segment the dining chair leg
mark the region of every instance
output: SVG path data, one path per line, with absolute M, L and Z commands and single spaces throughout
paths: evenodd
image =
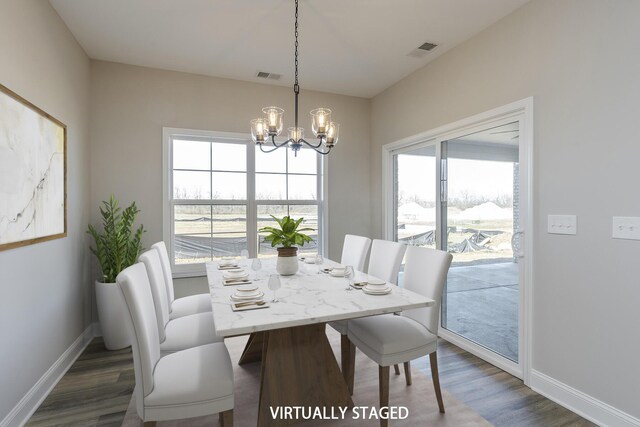
M 398 364 L 394 364 L 394 367 L 395 375 L 400 375 L 400 371 L 399 366 Z
M 434 352 L 429 355 L 430 357 L 430 363 L 432 375 L 432 379 L 440 413 L 445 413 L 445 411 L 440 385 L 438 369 L 437 356 L 437 352 Z
M 221 413 L 219 414 L 222 418 L 222 427 L 232 427 L 233 425 L 233 410 L 229 410 Z
M 390 366 L 379 366 L 379 387 L 380 409 L 389 406 L 389 384 Z M 384 419 L 380 418 L 380 427 L 388 427 L 388 419 Z
M 406 361 L 408 362 L 404 362 L 404 370 L 406 381 L 406 385 L 408 386 L 412 385 L 411 368 L 410 361 Z

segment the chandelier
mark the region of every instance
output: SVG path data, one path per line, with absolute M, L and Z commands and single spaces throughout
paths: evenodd
M 288 139 L 280 143 L 276 142 L 275 138 L 280 135 L 283 129 L 283 109 L 273 106 L 262 108 L 265 117 L 251 120 L 251 133 L 253 141 L 258 145 L 263 152 L 268 153 L 287 145 L 293 150 L 295 155 L 305 145 L 324 155 L 328 154 L 338 141 L 339 124 L 331 121 L 331 110 L 327 108 L 318 108 L 311 111 L 312 125 L 312 133 L 318 140 L 317 144 L 307 142 L 304 138 L 304 129 L 299 127 L 298 114 L 298 100 L 300 88 L 298 81 L 298 0 L 295 0 L 295 46 L 294 61 L 295 65 L 294 102 L 294 127 L 288 128 Z M 264 149 L 267 143 L 268 149 Z

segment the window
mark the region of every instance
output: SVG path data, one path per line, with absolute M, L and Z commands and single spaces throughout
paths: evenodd
M 323 200 L 323 158 L 314 151 L 302 149 L 295 155 L 291 150 L 282 148 L 271 153 L 264 153 L 252 143 L 249 135 L 164 128 L 164 238 L 176 274 L 185 276 L 205 273 L 203 263 L 221 256 L 239 256 L 242 250 L 247 249 L 251 257 L 273 256 L 277 253 L 264 238 L 265 234 L 258 231 L 262 227 L 276 224 L 271 215 L 281 217 L 287 215 L 297 218 L 304 217 L 303 226 L 312 229 L 307 232 L 315 241 L 301 249 L 302 253 L 322 251 L 322 227 L 324 215 Z

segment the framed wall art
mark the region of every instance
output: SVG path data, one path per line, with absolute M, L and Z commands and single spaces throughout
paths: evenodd
M 67 130 L 64 124 L 2 85 L 0 85 L 0 251 L 17 247 L 65 237 L 67 233 L 66 187 L 67 161 Z

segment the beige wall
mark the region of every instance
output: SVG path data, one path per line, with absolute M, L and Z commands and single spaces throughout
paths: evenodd
M 93 208 L 113 193 L 125 204 L 135 200 L 142 211 L 140 219 L 149 230 L 145 237 L 146 246 L 162 237 L 162 127 L 170 127 L 248 133 L 250 120 L 261 115 L 261 107 L 269 105 L 277 105 L 285 108 L 285 127 L 292 126 L 293 93 L 291 88 L 259 84 L 105 62 L 93 61 L 92 65 L 91 116 L 92 153 L 91 166 Z M 304 127 L 310 126 L 309 111 L 318 106 L 330 106 L 336 119 L 342 124 L 340 142 L 328 157 L 329 177 L 329 253 L 331 257 L 339 257 L 344 233 L 370 234 L 369 195 L 369 134 L 370 100 L 302 90 L 301 95 L 301 119 Z M 97 208 L 91 212 L 96 221 Z
M 372 223 L 378 236 L 382 234 L 381 167 L 381 145 L 530 96 L 534 96 L 534 204 L 535 240 L 534 257 L 533 368 L 636 417 L 640 416 L 640 366 L 637 361 L 640 350 L 638 307 L 640 299 L 640 242 L 611 239 L 612 216 L 640 216 L 638 161 L 640 149 L 636 124 L 640 115 L 640 25 L 640 2 L 633 0 L 534 0 L 469 41 L 449 52 L 375 97 L 372 103 L 372 146 L 371 167 Z M 547 214 L 576 214 L 578 218 L 578 236 L 548 235 L 546 231 Z
M 88 254 L 85 231 L 89 218 L 89 154 L 88 129 L 90 61 L 48 2 L 40 0 L 3 0 L 0 4 L 0 83 L 4 85 L 68 125 L 68 237 L 61 239 L 0 252 L 0 287 L 3 293 L 0 301 L 0 422 L 38 380 L 91 323 L 91 282 L 88 271 Z

